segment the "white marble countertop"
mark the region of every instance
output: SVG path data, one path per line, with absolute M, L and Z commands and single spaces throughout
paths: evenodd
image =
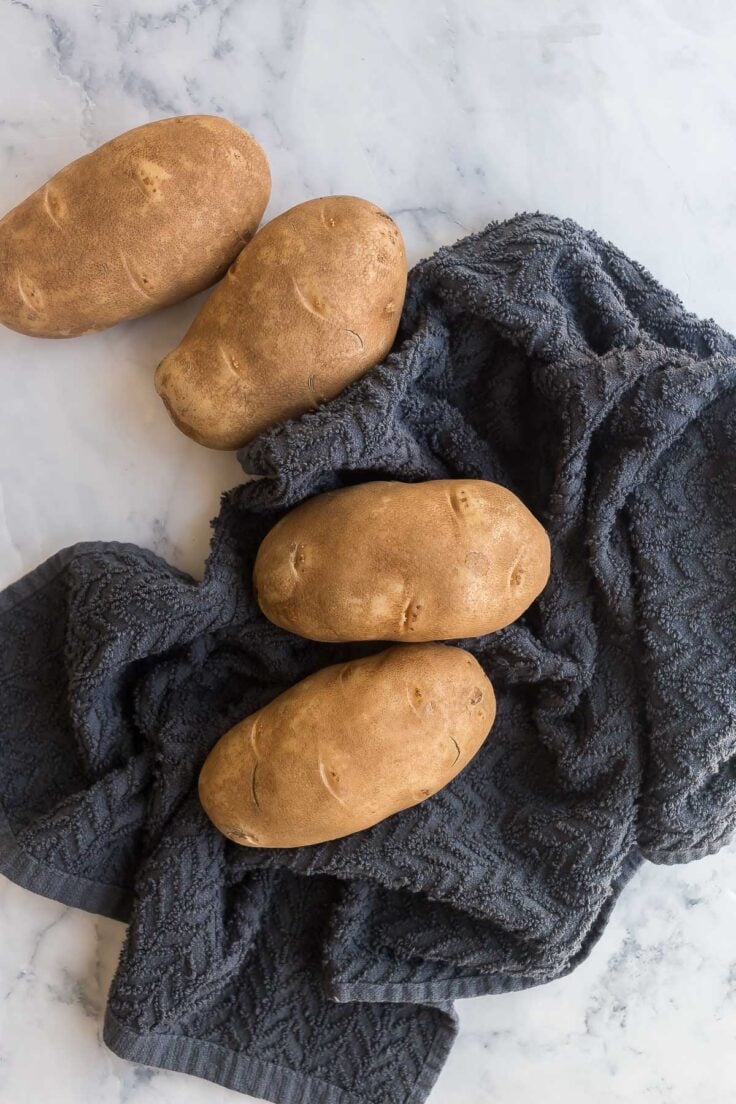
M 173 113 L 222 113 L 250 129 L 267 149 L 275 179 L 270 214 L 313 196 L 336 192 L 363 194 L 388 209 L 402 226 L 413 260 L 489 221 L 528 208 L 571 216 L 613 240 L 679 293 L 690 308 L 736 330 L 735 262 L 736 8 L 727 0 L 578 0 L 425 1 L 265 0 L 109 0 L 97 4 L 57 0 L 0 0 L 0 210 L 10 208 L 63 164 L 129 127 Z M 645 868 L 626 889 L 600 945 L 573 977 L 531 992 L 460 1002 L 461 1035 L 431 1098 L 431 1104 L 630 1104 L 732 1104 L 736 1089 L 736 846 L 689 867 Z M 200 574 L 220 493 L 240 479 L 235 457 L 203 450 L 175 431 L 152 388 L 152 368 L 183 332 L 198 304 L 191 302 L 144 321 L 68 342 L 43 342 L 0 331 L 0 586 L 9 583 L 62 546 L 93 537 L 145 544 L 195 575 Z M 190 1077 L 135 1067 L 117 1059 L 100 1042 L 101 1016 L 124 930 L 120 925 L 59 906 L 0 880 L 0 1101 L 4 1104 L 218 1104 L 245 1098 Z

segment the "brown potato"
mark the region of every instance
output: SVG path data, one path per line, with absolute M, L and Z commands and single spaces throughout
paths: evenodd
M 459 648 L 438 644 L 393 647 L 374 656 L 328 667 L 298 683 L 226 733 L 210 752 L 199 777 L 199 796 L 206 813 L 220 831 L 241 845 L 275 848 L 315 844 L 363 830 L 437 792 L 459 773 L 479 750 L 495 719 L 495 696 L 490 682 L 473 656 Z
M 316 496 L 291 511 L 265 536 L 256 558 L 253 583 L 261 609 L 272 622 L 299 635 L 321 641 L 397 640 L 411 642 L 472 637 L 496 631 L 519 617 L 546 585 L 550 568 L 550 546 L 545 530 L 516 496 L 500 485 L 480 480 L 458 479 L 410 483 L 376 481 Z
M 21 333 L 44 337 L 69 337 L 102 329 L 122 320 L 144 315 L 199 292 L 220 278 L 258 226 L 270 196 L 270 173 L 264 151 L 250 135 L 228 120 L 213 116 L 182 116 L 147 124 L 125 133 L 70 164 L 0 220 L 0 322 Z
M 339 196 L 309 201 L 289 210 L 266 225 L 240 254 L 222 285 L 212 293 L 179 346 L 158 365 L 155 385 L 177 427 L 201 444 L 220 449 L 237 449 L 270 425 L 302 413 L 330 399 L 386 356 L 395 339 L 406 288 L 406 258 L 401 233 L 391 218 L 376 206 L 357 197 Z

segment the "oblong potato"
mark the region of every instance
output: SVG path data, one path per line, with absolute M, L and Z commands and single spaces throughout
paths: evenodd
M 298 506 L 279 521 L 262 542 L 255 562 L 253 583 L 262 612 L 273 622 L 299 635 L 319 641 L 382 640 L 419 641 L 473 637 L 493 632 L 517 619 L 545 587 L 550 571 L 550 544 L 545 530 L 518 498 L 504 487 L 481 480 L 457 479 L 410 483 L 377 481 L 319 495 Z
M 369 827 L 399 811 L 419 803 L 442 788 L 463 769 L 480 748 L 496 718 L 493 687 L 475 658 L 459 648 L 438 644 L 393 647 L 374 656 L 328 667 L 300 682 L 227 732 L 211 750 L 199 776 L 199 796 L 206 813 L 220 831 L 239 844 L 255 847 L 296 847 L 339 838 Z
M 117 322 L 144 315 L 199 292 L 219 279 L 257 228 L 270 196 L 270 172 L 264 151 L 250 135 L 226 119 L 214 116 L 183 116 L 156 121 L 125 133 L 68 165 L 0 220 L 0 323 L 24 334 L 46 337 L 69 337 L 100 330 Z
M 269 222 L 240 254 L 223 283 L 210 296 L 179 346 L 158 365 L 155 385 L 177 427 L 197 441 L 211 448 L 236 449 L 273 423 L 305 412 L 332 398 L 386 356 L 394 342 L 406 289 L 406 257 L 401 233 L 391 218 L 373 203 L 348 195 L 311 200 L 295 207 Z

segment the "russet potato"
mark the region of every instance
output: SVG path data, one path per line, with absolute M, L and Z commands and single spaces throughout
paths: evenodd
M 244 846 L 274 848 L 297 847 L 336 839 L 367 828 L 401 810 L 417 804 L 442 788 L 466 766 L 482 745 L 495 718 L 495 698 L 491 684 L 475 658 L 460 648 L 440 644 L 398 645 L 371 657 L 327 667 L 292 687 L 222 736 L 207 758 L 199 778 L 199 797 L 209 818 L 224 835 Z
M 406 288 L 406 257 L 400 230 L 389 216 L 372 203 L 349 195 L 315 199 L 294 207 L 264 226 L 233 264 L 221 285 L 211 294 L 179 346 L 158 365 L 155 384 L 176 426 L 201 444 L 218 449 L 237 449 L 271 424 L 303 413 L 330 399 L 386 356 L 395 339 Z
M 458 479 L 415 483 L 376 481 L 316 496 L 298 506 L 279 521 L 262 542 L 256 558 L 253 580 L 260 608 L 272 622 L 299 635 L 324 642 L 375 640 L 422 641 L 475 637 L 498 630 L 518 618 L 542 591 L 550 571 L 550 546 L 546 531 L 519 499 L 503 486 L 482 480 Z
M 217 281 L 256 231 L 270 196 L 270 172 L 264 152 L 250 135 L 226 119 L 213 116 L 183 116 L 156 121 L 127 132 L 68 165 L 0 220 L 0 322 L 13 330 L 41 337 L 69 337 L 102 329 L 120 321 L 144 315 L 197 293 Z

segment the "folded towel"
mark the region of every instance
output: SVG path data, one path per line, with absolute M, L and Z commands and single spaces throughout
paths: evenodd
M 225 494 L 202 584 L 133 546 L 93 543 L 63 551 L 0 596 L 0 869 L 20 884 L 66 903 L 130 921 L 103 1028 L 108 1046 L 133 1061 L 185 1071 L 282 1104 L 416 1104 L 425 1099 L 454 1038 L 453 998 L 523 988 L 565 975 L 589 953 L 622 886 L 642 861 L 681 862 L 710 853 L 725 842 L 736 821 L 736 341 L 713 323 L 696 320 L 641 267 L 572 221 L 524 214 L 442 250 L 413 270 L 396 353 L 328 405 L 262 435 L 239 454 L 244 470 L 262 476 Z M 217 834 L 198 804 L 195 779 L 208 749 L 231 725 L 316 669 L 378 648 L 316 644 L 290 635 L 264 620 L 253 598 L 249 577 L 259 541 L 286 509 L 313 493 L 375 478 L 415 481 L 441 477 L 483 478 L 502 483 L 521 497 L 550 531 L 553 553 L 552 577 L 542 597 L 518 623 L 465 644 L 489 672 L 498 696 L 498 718 L 484 749 L 442 793 L 364 832 L 326 845 L 272 852 L 238 847 Z

